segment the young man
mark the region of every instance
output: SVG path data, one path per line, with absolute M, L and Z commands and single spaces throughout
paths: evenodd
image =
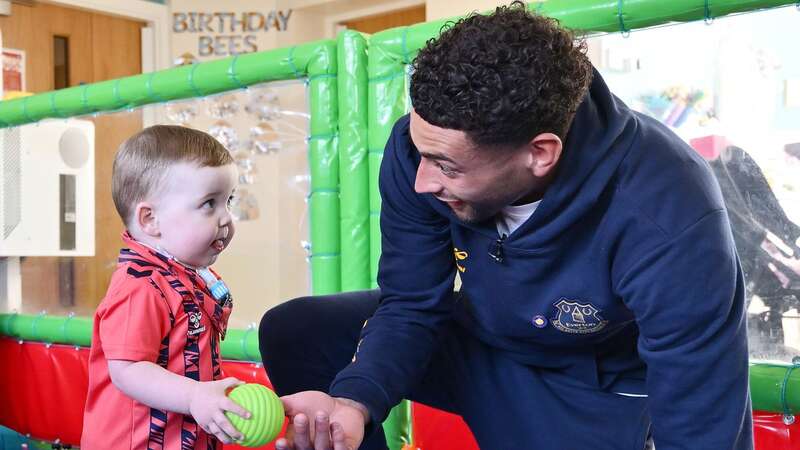
M 610 92 L 572 36 L 552 20 L 528 13 L 518 2 L 486 16 L 473 15 L 455 24 L 420 52 L 411 81 L 412 112 L 398 121 L 386 147 L 380 176 L 382 251 L 378 280 L 380 291 L 296 300 L 269 311 L 261 322 L 261 348 L 266 370 L 283 400 L 294 423 L 287 440 L 278 443 L 278 449 L 356 449 L 386 448 L 379 427 L 391 407 L 405 397 L 462 415 L 482 449 L 568 450 L 573 449 L 643 450 L 651 436 L 657 449 L 752 449 L 743 281 L 719 187 L 702 158 L 658 122 L 630 110 Z M 456 272 L 463 282 L 459 293 L 452 292 Z

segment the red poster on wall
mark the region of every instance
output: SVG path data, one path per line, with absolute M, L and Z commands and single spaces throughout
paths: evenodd
M 4 48 L 2 53 L 3 71 L 3 92 L 14 91 L 25 91 L 26 86 L 25 79 L 25 52 L 22 50 Z

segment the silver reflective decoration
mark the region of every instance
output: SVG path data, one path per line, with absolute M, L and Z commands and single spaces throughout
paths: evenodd
M 181 102 L 167 103 L 165 110 L 166 117 L 172 122 L 176 124 L 187 126 L 190 122 L 196 118 L 197 114 L 197 110 L 196 101 L 185 101 Z
M 240 171 L 255 171 L 256 169 L 255 164 L 251 157 L 250 153 L 244 150 L 238 150 L 231 153 L 233 158 L 236 164 Z
M 224 119 L 229 118 L 236 114 L 239 110 L 240 104 L 236 96 L 232 94 L 227 94 L 208 98 L 208 104 L 207 111 L 210 116 L 216 119 Z
M 177 57 L 173 61 L 173 66 L 181 66 L 185 65 L 192 64 L 199 62 L 197 58 L 190 52 L 187 52 Z
M 238 182 L 241 185 L 247 185 L 256 183 L 255 171 L 239 171 Z
M 209 128 L 208 133 L 217 140 L 230 152 L 235 152 L 239 147 L 239 139 L 236 132 L 228 122 L 227 122 L 221 120 L 216 122 Z
M 287 183 L 290 189 L 296 193 L 302 195 L 307 200 L 310 190 L 310 182 L 311 178 L 310 174 L 298 174 L 300 175 L 295 175 L 289 178 Z
M 281 114 L 281 109 L 278 95 L 272 88 L 251 88 L 249 91 L 249 98 L 245 108 L 246 112 L 255 116 L 260 121 L 274 120 L 280 118 Z
M 272 154 L 276 153 L 282 148 L 282 144 L 274 127 L 266 122 L 261 122 L 250 128 L 251 148 L 255 154 Z
M 260 215 L 257 199 L 249 192 L 245 189 L 239 187 L 231 202 L 230 208 L 232 217 L 237 221 L 256 220 Z
M 255 176 L 257 172 L 257 167 L 255 163 L 251 158 L 250 152 L 243 150 L 239 150 L 231 153 L 238 169 L 239 177 L 239 184 L 253 184 L 255 181 Z

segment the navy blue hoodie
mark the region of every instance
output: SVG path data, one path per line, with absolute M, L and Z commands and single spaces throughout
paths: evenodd
M 399 119 L 387 144 L 380 173 L 382 249 L 378 279 L 382 294 L 380 307 L 364 328 L 356 359 L 337 376 L 330 389 L 331 395 L 352 398 L 366 405 L 373 421 L 381 421 L 423 375 L 437 341 L 437 329 L 453 317 L 483 342 L 514 359 L 534 366 L 563 371 L 604 391 L 646 394 L 657 449 L 744 449 L 752 446 L 743 280 L 720 190 L 706 162 L 658 121 L 633 111 L 611 93 L 597 72 L 568 133 L 556 176 L 533 215 L 501 243 L 493 221 L 478 225 L 460 222 L 447 205 L 428 194 L 415 193 L 414 183 L 420 158 L 409 136 L 409 116 Z M 455 247 L 461 254 L 463 300 L 456 302 L 452 291 L 456 270 Z

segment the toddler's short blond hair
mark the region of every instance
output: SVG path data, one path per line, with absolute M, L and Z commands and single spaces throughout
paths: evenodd
M 130 137 L 121 144 L 114 160 L 112 178 L 112 197 L 117 210 L 125 225 L 129 226 L 136 204 L 150 197 L 161 185 L 169 168 L 176 163 L 186 162 L 195 163 L 201 167 L 217 167 L 234 163 L 232 156 L 222 144 L 207 133 L 187 127 L 172 125 L 156 125 L 147 128 Z

